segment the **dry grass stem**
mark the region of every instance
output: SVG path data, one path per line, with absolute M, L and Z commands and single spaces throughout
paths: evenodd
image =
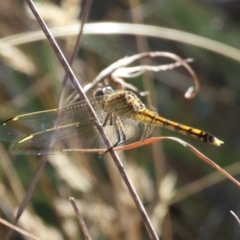
M 84 220 L 78 208 L 74 198 L 72 197 L 69 198 L 70 203 L 71 203 L 76 215 L 80 226 L 84 234 L 85 238 L 85 239 L 90 240 L 92 239 L 89 233 L 88 229 Z

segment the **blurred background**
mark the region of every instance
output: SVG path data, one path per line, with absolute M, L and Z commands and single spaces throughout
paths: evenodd
M 193 58 L 192 67 L 200 79 L 200 93 L 191 101 L 184 98 L 185 91 L 193 84 L 190 76 L 182 67 L 167 71 L 146 74 L 127 81 L 142 91 L 150 91 L 150 102 L 143 98 L 146 105 L 155 107 L 160 115 L 169 119 L 210 132 L 225 142 L 219 148 L 165 129 L 156 129 L 154 136 L 175 136 L 185 140 L 233 175 L 236 179 L 240 179 L 239 147 L 240 93 L 240 30 L 240 2 L 236 0 L 194 1 L 187 0 L 143 1 L 98 0 L 92 2 L 88 23 L 115 22 L 118 33 L 110 34 L 106 28 L 93 27 L 83 36 L 80 48 L 73 65 L 73 70 L 83 86 L 93 80 L 98 73 L 114 62 L 124 57 L 147 51 L 161 51 L 174 53 L 183 58 Z M 137 191 L 160 238 L 165 240 L 216 239 L 240 239 L 240 226 L 230 213 L 230 209 L 240 216 L 240 189 L 178 143 L 171 141 L 164 141 L 155 144 L 119 153 L 129 177 Z M 75 198 L 93 239 L 150 239 L 133 202 L 112 161 L 108 154 L 99 160 L 98 154 L 89 154 L 74 153 L 66 155 L 54 155 L 50 156 L 28 206 L 19 222 L 20 227 L 44 239 L 83 239 L 83 235 L 68 199 L 71 195 Z M 50 109 L 58 107 L 61 87 L 64 71 L 45 38 L 39 35 L 40 29 L 24 1 L 0 1 L 0 122 L 20 114 Z M 0 146 L 0 217 L 10 222 L 14 220 L 14 215 L 32 179 L 39 157 L 14 155 L 9 151 L 9 143 L 2 142 Z M 77 31 L 69 33 L 69 29 L 80 21 L 82 6 L 86 3 L 79 0 L 57 1 L 36 1 L 37 8 L 51 29 L 58 27 L 63 27 L 55 32 L 62 36 L 56 39 L 66 57 L 70 58 Z M 117 23 L 140 24 L 142 35 L 131 34 L 131 27 L 119 28 Z M 150 60 L 148 64 L 156 65 L 174 62 L 167 58 Z M 8 228 L 0 225 L 1 240 L 7 235 Z M 11 239 L 24 239 L 19 233 L 13 233 Z

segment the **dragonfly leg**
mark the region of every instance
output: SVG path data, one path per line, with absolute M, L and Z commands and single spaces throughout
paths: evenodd
M 112 125 L 112 113 L 108 113 L 104 120 L 104 122 L 99 126 L 104 127 L 106 126 L 109 119 L 110 119 L 110 125 Z
M 114 118 L 114 124 L 116 129 L 117 137 L 118 138 L 116 143 L 109 148 L 103 153 L 100 156 L 100 158 L 104 155 L 110 151 L 115 147 L 125 142 L 126 140 L 126 136 L 124 132 L 124 128 L 121 120 L 119 117 L 115 117 L 117 118 Z
M 118 116 L 115 120 L 115 125 L 118 138 L 117 142 L 114 144 L 115 146 L 120 145 L 120 144 L 125 142 L 126 140 L 126 136 L 125 134 L 123 125 L 121 120 Z

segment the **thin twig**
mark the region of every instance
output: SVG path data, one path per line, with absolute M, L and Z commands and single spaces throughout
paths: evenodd
M 34 173 L 33 178 L 30 185 L 27 190 L 25 195 L 17 211 L 13 224 L 15 224 L 16 225 L 22 214 L 29 202 L 31 198 L 34 191 L 36 185 L 41 175 L 47 161 L 48 154 L 47 153 L 43 155 L 42 155 L 40 159 L 39 163 Z M 87 18 L 90 6 L 91 0 L 88 0 L 86 4 L 87 9 L 85 10 L 84 11 L 82 23 L 80 26 L 80 32 L 78 36 L 77 35 L 77 39 L 70 61 L 72 65 L 72 63 L 78 50 L 78 48 L 83 29 L 83 24 Z M 64 87 L 66 83 L 67 78 L 68 76 L 66 72 L 63 82 L 62 87 Z M 12 228 L 8 233 L 5 239 L 8 240 L 11 235 L 13 231 Z
M 35 236 L 21 229 L 6 221 L 1 218 L 0 219 L 0 223 L 2 223 L 4 225 L 9 227 L 10 229 L 11 227 L 11 232 L 14 230 L 25 236 L 30 238 L 34 240 L 41 240 L 41 238 Z
M 74 198 L 72 197 L 70 197 L 69 200 L 72 205 L 75 212 L 80 226 L 83 232 L 86 239 L 88 240 L 92 240 L 92 239 L 89 233 L 88 229 L 82 216 L 77 206 Z
M 127 176 L 123 166 L 119 158 L 112 148 L 108 139 L 104 131 L 100 126 L 98 118 L 84 92 L 81 86 L 69 65 L 60 49 L 48 28 L 43 20 L 37 11 L 32 0 L 26 0 L 27 3 L 39 24 L 45 34 L 53 49 L 58 58 L 68 75 L 76 90 L 79 94 L 82 99 L 86 101 L 87 107 L 90 117 L 96 120 L 96 126 L 104 141 L 108 148 L 111 148 L 109 152 L 111 155 L 130 193 L 136 205 L 146 227 L 151 239 L 157 240 L 158 238 L 156 233 L 144 208 L 142 203 L 135 190 L 132 184 Z
M 41 157 L 39 163 L 34 173 L 33 178 L 30 185 L 27 190 L 23 200 L 22 201 L 17 211 L 13 224 L 16 225 L 26 207 L 29 202 L 29 201 L 31 198 L 36 185 L 41 175 L 45 165 L 46 164 L 48 155 L 44 155 L 42 156 Z M 8 233 L 5 239 L 6 240 L 8 240 L 10 237 L 13 231 L 13 229 L 11 229 Z

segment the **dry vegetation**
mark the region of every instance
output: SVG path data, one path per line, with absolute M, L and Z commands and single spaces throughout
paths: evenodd
M 166 71 L 148 72 L 143 75 L 126 78 L 125 87 L 150 92 L 144 100 L 148 106 L 154 107 L 162 116 L 209 131 L 225 141 L 224 147 L 219 148 L 199 142 L 163 129 L 156 129 L 155 136 L 166 135 L 176 136 L 189 142 L 237 178 L 239 174 L 239 92 L 239 63 L 240 59 L 239 30 L 239 20 L 230 15 L 232 9 L 224 9 L 223 5 L 186 1 L 179 2 L 172 0 L 161 3 L 157 1 L 147 1 L 143 3 L 136 1 L 98 1 L 93 3 L 88 21 L 97 23 L 86 24 L 85 32 L 76 58 L 73 64 L 73 69 L 82 86 L 88 86 L 102 70 L 123 57 L 149 51 L 161 51 L 174 53 L 184 58 L 193 57 L 195 61 L 191 64 L 200 79 L 200 93 L 191 101 L 184 99 L 184 92 L 193 84 L 190 74 L 182 67 Z M 158 236 L 163 240 L 180 239 L 239 239 L 240 229 L 237 222 L 230 213 L 232 209 L 239 217 L 239 188 L 220 174 L 201 161 L 198 157 L 176 142 L 165 141 L 122 152 L 118 152 L 128 175 L 144 205 Z M 83 234 L 74 211 L 69 201 L 70 196 L 75 197 L 78 208 L 85 220 L 92 239 L 150 239 L 134 203 L 108 153 L 99 160 L 98 154 L 77 152 L 66 155 L 50 155 L 47 163 L 35 188 L 31 199 L 19 221 L 19 227 L 43 239 L 83 239 Z M 60 100 L 60 94 L 64 71 L 42 33 L 36 21 L 23 1 L 0 1 L 0 117 L 2 122 L 11 117 L 24 113 L 50 109 L 62 104 L 73 91 L 70 81 L 66 85 Z M 12 155 L 9 151 L 9 143 L 1 143 L 0 148 L 0 217 L 9 222 L 13 221 L 17 209 L 25 195 L 39 161 L 39 157 Z M 70 58 L 79 28 L 78 23 L 81 10 L 81 1 L 37 1 L 37 8 L 55 36 L 66 58 Z M 169 59 L 140 59 L 140 65 L 165 65 L 175 62 Z M 1 224 L 0 229 L 1 240 L 7 235 L 9 229 Z M 122 82 L 110 82 L 114 88 L 122 87 Z M 120 71 L 115 74 L 115 80 L 123 76 L 126 72 Z M 13 233 L 10 239 L 20 239 L 20 233 Z M 87 95 L 92 96 L 92 89 L 88 89 Z

